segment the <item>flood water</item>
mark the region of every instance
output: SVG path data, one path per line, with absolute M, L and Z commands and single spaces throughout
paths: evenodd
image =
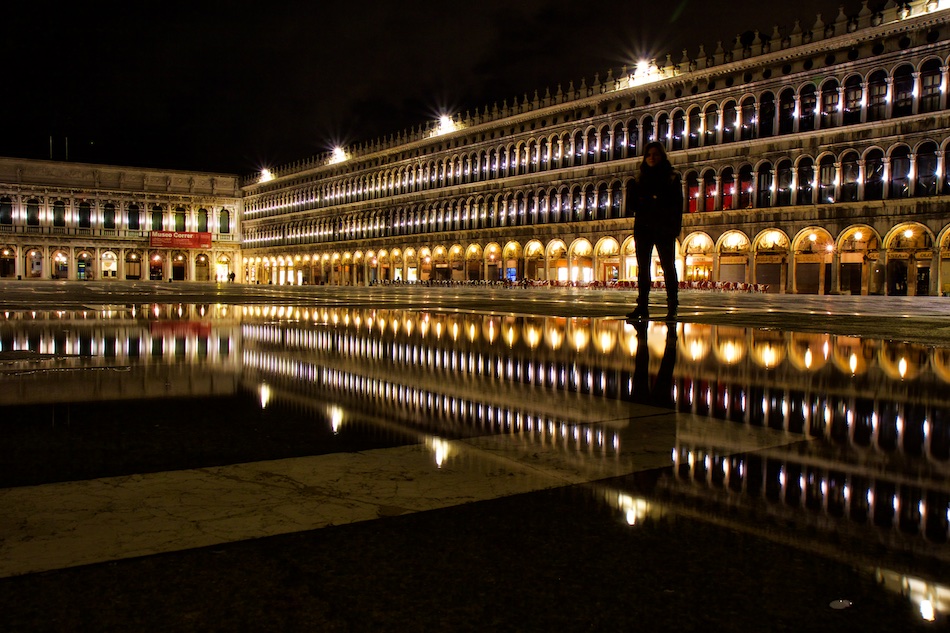
M 576 485 L 606 510 L 600 518 L 636 527 L 676 515 L 758 536 L 799 555 L 825 558 L 857 568 L 909 605 L 915 619 L 945 621 L 950 610 L 950 544 L 950 349 L 841 336 L 678 323 L 635 327 L 617 319 L 485 316 L 459 313 L 312 307 L 147 304 L 0 314 L 0 486 L 8 488 L 339 453 L 421 446 L 432 469 L 467 469 L 475 473 L 530 465 L 532 484 L 485 494 L 489 497 Z

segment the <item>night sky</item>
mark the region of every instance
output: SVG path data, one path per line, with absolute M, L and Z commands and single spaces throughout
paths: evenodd
M 756 29 L 769 36 L 777 23 L 783 31 L 797 19 L 808 29 L 819 12 L 826 23 L 834 20 L 842 3 L 850 16 L 860 9 L 860 0 L 797 0 L 780 4 L 758 0 L 645 2 L 640 0 L 452 0 L 440 9 L 430 0 L 375 2 L 364 0 L 261 2 L 117 2 L 92 0 L 84 3 L 18 2 L 7 4 L 0 19 L 0 48 L 3 54 L 3 95 L 0 99 L 0 155 L 42 159 L 51 158 L 65 160 L 74 161 L 245 174 L 319 154 L 335 146 L 371 140 L 438 118 L 439 112 L 464 112 L 539 91 L 586 79 L 646 56 L 679 61 L 685 47 L 693 58 L 702 43 L 711 54 L 720 38 L 729 48 L 736 35 Z

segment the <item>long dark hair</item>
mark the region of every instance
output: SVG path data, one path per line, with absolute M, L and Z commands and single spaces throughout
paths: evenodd
M 654 169 L 660 173 L 667 173 L 672 171 L 672 166 L 668 158 L 664 145 L 660 142 L 656 141 L 652 141 L 645 146 L 643 157 L 640 167 L 641 172 L 644 173 L 651 169 L 648 165 L 646 160 L 646 156 L 651 149 L 656 149 L 660 155 L 660 160 Z

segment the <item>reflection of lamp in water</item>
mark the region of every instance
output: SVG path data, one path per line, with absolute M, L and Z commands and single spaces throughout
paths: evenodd
M 259 394 L 261 406 L 263 410 L 268 404 L 271 397 L 271 389 L 267 383 L 261 383 L 259 387 Z
M 342 424 L 343 422 L 343 411 L 339 407 L 333 406 L 330 410 L 330 419 L 332 432 L 337 435 Z
M 426 439 L 426 447 L 433 453 L 437 467 L 441 468 L 443 464 L 454 452 L 452 445 L 448 441 L 434 436 Z
M 858 359 L 856 354 L 852 353 L 849 359 L 849 366 L 853 375 L 856 371 L 858 366 Z
M 628 525 L 633 526 L 645 519 L 651 509 L 651 505 L 644 498 L 635 498 L 625 494 L 621 493 L 618 496 L 618 504 L 619 508 L 624 514 L 625 519 Z
M 902 379 L 906 377 L 908 367 L 907 360 L 902 357 L 898 363 L 898 370 L 899 374 Z

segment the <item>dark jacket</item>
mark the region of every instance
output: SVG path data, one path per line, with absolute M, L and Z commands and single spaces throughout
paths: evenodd
M 632 204 L 635 217 L 634 232 L 652 231 L 659 236 L 676 238 L 681 231 L 684 200 L 680 175 L 667 164 L 662 163 L 651 169 L 645 165 L 635 180 L 631 182 L 630 200 Z

